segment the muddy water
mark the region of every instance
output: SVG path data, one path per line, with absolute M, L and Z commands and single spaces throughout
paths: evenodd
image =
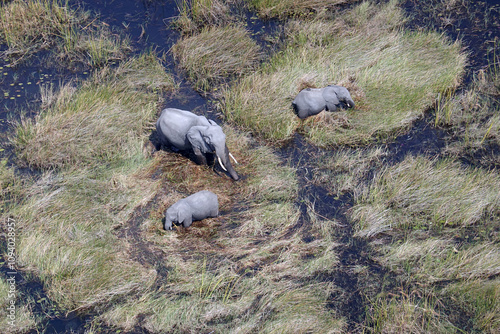
M 376 293 L 391 284 L 386 272 L 369 258 L 369 246 L 362 240 L 353 237 L 353 229 L 348 218 L 348 211 L 353 205 L 353 195 L 348 193 L 339 198 L 330 195 L 327 189 L 313 185 L 311 181 L 316 156 L 321 150 L 308 144 L 298 133 L 289 144 L 277 151 L 285 163 L 289 163 L 297 169 L 300 191 L 297 203 L 302 213 L 296 227 L 304 231 L 302 237 L 305 242 L 313 241 L 307 231 L 307 208 L 303 200 L 313 203 L 314 211 L 323 217 L 338 221 L 340 225 L 337 238 L 342 245 L 339 249 L 340 266 L 335 275 L 322 277 L 321 280 L 333 282 L 344 290 L 346 294 L 329 296 L 329 306 L 340 311 L 348 321 L 350 331 L 355 331 L 364 318 L 366 302 L 360 292 L 366 284 L 353 268 L 361 266 L 366 267 Z M 130 36 L 133 46 L 137 51 L 151 46 L 160 53 L 167 52 L 180 36 L 178 32 L 168 25 L 178 13 L 175 1 L 88 0 L 81 3 L 83 8 L 95 12 L 103 22 L 123 31 Z M 88 74 L 87 70 L 74 73 L 52 68 L 43 68 L 45 54 L 40 54 L 34 62 L 27 66 L 12 67 L 7 60 L 0 59 L 0 87 L 2 91 L 0 97 L 0 127 L 1 151 L 7 134 L 12 130 L 8 124 L 11 119 L 19 119 L 21 109 L 28 118 L 39 113 L 41 85 L 56 87 L 71 80 L 85 78 Z M 443 26 L 440 16 L 433 22 L 418 14 L 425 13 L 420 7 L 419 1 L 410 0 L 405 2 L 405 7 L 412 15 L 410 26 L 416 29 L 429 26 L 443 30 L 453 39 L 461 37 L 472 51 L 471 72 L 488 65 L 491 42 L 499 37 L 498 8 L 491 2 L 480 2 L 484 11 L 477 11 L 479 19 L 452 18 L 452 12 L 446 14 L 447 23 Z M 388 155 L 387 164 L 393 164 L 402 160 L 407 154 L 437 156 L 445 146 L 444 137 L 446 132 L 434 128 L 429 120 L 423 119 L 416 122 L 411 130 L 387 144 Z M 84 332 L 88 321 L 93 315 L 82 318 L 61 314 L 47 296 L 42 285 L 36 279 L 22 278 L 20 286 L 22 300 L 35 296 L 34 313 L 44 318 L 43 323 L 47 333 Z M 193 111 L 220 122 L 208 97 L 204 97 L 193 90 L 189 84 L 177 70 L 171 56 L 167 53 L 165 65 L 181 84 L 180 94 L 167 98 L 164 105 Z M 147 207 L 136 210 L 123 233 L 130 234 L 141 251 L 135 255 L 138 260 L 154 265 L 161 256 L 152 252 L 137 233 L 140 218 L 148 212 Z M 262 22 L 250 13 L 243 13 L 247 26 L 263 49 L 271 49 L 264 36 L 279 28 L 277 21 Z M 166 277 L 166 268 L 159 267 L 160 277 Z M 491 22 L 481 31 L 479 22 Z M 102 328 L 102 332 L 113 332 L 113 329 Z M 138 328 L 134 332 L 141 333 L 144 329 Z M 49 313 L 45 305 L 52 307 Z M 5 274 L 5 270 L 0 268 L 0 273 Z M 5 150 L 0 154 L 5 156 Z

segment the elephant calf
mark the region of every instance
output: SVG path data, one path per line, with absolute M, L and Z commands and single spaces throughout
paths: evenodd
M 330 85 L 323 88 L 308 88 L 301 90 L 292 103 L 295 112 L 299 118 L 303 119 L 319 113 L 324 110 L 329 111 L 336 111 L 338 107 L 341 107 L 341 103 L 343 103 L 349 108 L 354 108 L 355 104 L 351 97 L 349 92 L 346 88 L 341 86 Z
M 172 223 L 182 224 L 185 228 L 189 227 L 192 223 L 194 221 L 202 220 L 209 217 L 217 217 L 219 212 L 218 198 L 217 195 L 209 191 L 203 190 L 178 201 L 171 206 L 166 210 L 164 228 L 166 230 L 172 230 Z

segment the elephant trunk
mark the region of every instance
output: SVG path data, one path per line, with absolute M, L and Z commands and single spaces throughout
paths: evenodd
M 346 102 L 348 108 L 354 108 L 355 106 L 355 104 L 353 100 L 351 99 L 347 99 Z
M 216 153 L 217 159 L 222 168 L 229 173 L 232 178 L 236 181 L 239 180 L 239 177 L 232 165 L 230 160 L 230 156 L 229 151 L 226 144 L 225 146 L 224 144 L 224 148 L 221 150 L 216 149 Z

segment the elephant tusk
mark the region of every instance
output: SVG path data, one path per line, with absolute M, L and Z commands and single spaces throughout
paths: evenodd
M 229 156 L 233 159 L 236 164 L 240 164 L 238 162 L 230 152 L 229 151 Z
M 219 163 L 224 170 L 225 171 L 227 172 L 227 170 L 223 164 L 219 156 L 217 156 Z

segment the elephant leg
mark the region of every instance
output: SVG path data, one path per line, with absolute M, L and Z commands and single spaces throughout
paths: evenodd
M 193 220 L 191 216 L 189 217 L 188 217 L 183 221 L 182 222 L 183 227 L 186 228 L 190 226 L 191 226 Z
M 197 148 L 193 148 L 193 151 L 197 159 L 199 164 L 203 165 L 207 165 L 207 160 L 205 155 L 201 150 Z

